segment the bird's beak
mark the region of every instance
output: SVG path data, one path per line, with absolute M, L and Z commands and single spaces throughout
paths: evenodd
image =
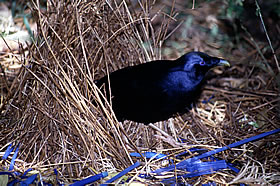
M 217 66 L 226 66 L 230 67 L 230 63 L 228 61 L 221 59 L 220 58 L 219 64 L 218 62 Z

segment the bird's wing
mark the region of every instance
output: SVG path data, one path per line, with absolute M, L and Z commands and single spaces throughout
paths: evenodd
M 142 102 L 146 103 L 147 102 L 159 102 L 163 100 L 165 95 L 165 91 L 162 85 L 163 80 L 167 74 L 169 69 L 175 65 L 174 61 L 160 60 L 162 61 L 156 61 L 150 62 L 136 66 L 132 67 L 128 67 L 117 71 L 112 73 L 110 76 L 111 81 L 111 85 L 113 96 L 117 97 L 123 101 L 125 100 L 129 100 L 132 102 L 138 102 L 136 103 Z

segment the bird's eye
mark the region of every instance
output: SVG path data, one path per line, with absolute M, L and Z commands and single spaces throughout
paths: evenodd
M 205 61 L 201 61 L 200 64 L 201 65 L 205 65 Z

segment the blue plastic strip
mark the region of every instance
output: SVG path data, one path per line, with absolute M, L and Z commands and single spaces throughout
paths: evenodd
M 54 169 L 54 173 L 56 176 L 57 185 L 62 186 L 65 184 L 61 184 L 58 178 L 58 174 L 57 169 Z
M 191 154 L 189 152 L 193 153 L 194 152 L 198 152 L 209 151 L 206 149 L 192 148 L 187 151 L 183 151 L 185 152 L 180 153 L 174 157 L 176 157 L 176 159 L 180 159 L 182 155 L 183 156 L 187 156 Z
M 14 185 L 20 181 L 16 179 L 12 181 L 7 184 L 7 186 L 16 186 Z
M 27 186 L 33 183 L 35 180 L 37 176 L 37 174 L 33 174 L 35 175 L 32 175 L 25 180 L 20 182 L 20 186 Z
M 29 177 L 26 176 L 27 172 L 31 171 L 30 170 L 29 168 L 22 176 L 19 177 L 22 179 L 15 179 L 16 177 L 15 178 L 15 172 L 0 172 L 0 175 L 8 175 L 12 177 L 12 181 L 8 183 L 8 186 L 13 186 L 17 183 L 20 183 L 21 186 L 27 185 L 25 186 L 32 184 L 36 178 L 37 177 L 37 173 L 36 175 L 33 175 Z M 22 181 L 20 180 L 25 178 L 26 178 L 27 178 L 26 180 Z M 19 173 L 16 174 L 18 176 Z
M 17 176 L 20 176 L 22 174 L 19 172 L 14 171 L 13 173 Z
M 216 183 L 214 182 L 209 182 L 206 184 L 202 184 L 202 186 L 216 186 Z
M 218 160 L 220 161 L 208 162 L 202 162 L 198 161 L 194 163 L 192 163 L 189 167 L 187 164 L 186 169 L 189 172 L 200 172 L 204 171 L 213 170 L 223 169 L 227 168 L 227 164 L 225 160 Z
M 12 142 L 8 147 L 6 151 L 5 152 L 4 156 L 1 158 L 4 160 L 8 159 L 7 158 L 13 150 L 15 148 L 12 146 Z
M 194 177 L 206 174 L 210 174 L 215 172 L 218 170 L 227 168 L 228 166 L 225 160 L 220 160 L 212 162 L 202 162 L 199 160 L 198 160 L 194 162 L 192 161 L 184 161 L 177 164 L 176 167 L 176 169 L 181 170 L 186 170 L 191 173 L 189 173 L 184 175 L 178 176 L 178 178 L 185 177 Z M 168 167 L 155 170 L 153 173 L 158 173 L 156 174 L 163 172 L 173 172 L 175 168 L 175 166 L 173 165 L 172 165 Z M 173 178 L 169 178 L 166 180 L 162 180 L 165 181 L 172 180 L 176 178 L 174 177 Z M 144 177 L 144 175 L 141 175 L 141 177 Z
M 28 169 L 24 172 L 22 176 L 26 176 L 27 173 L 33 170 L 31 169 L 33 168 L 30 168 Z
M 94 176 L 92 176 L 88 178 L 78 181 L 70 185 L 71 186 L 84 186 L 84 185 L 92 183 L 103 178 L 108 176 L 108 172 L 103 172 Z
M 227 163 L 229 169 L 230 169 L 236 173 L 239 173 L 241 171 L 239 169 L 233 166 L 233 164 L 229 163 Z
M 105 184 L 100 184 L 103 186 L 107 185 L 108 184 L 113 182 L 126 174 L 132 170 L 138 167 L 139 165 L 140 167 L 140 162 L 137 161 L 137 162 L 124 170 L 112 178 L 105 182 Z
M 202 103 L 205 104 L 209 103 L 211 100 L 212 99 L 216 96 L 213 95 L 209 97 L 208 100 L 203 100 Z
M 12 171 L 14 167 L 15 160 L 19 151 L 19 148 L 20 144 L 19 144 L 16 149 L 13 156 L 10 164 L 9 171 Z
M 154 159 L 166 158 L 168 157 L 164 154 L 162 154 L 154 152 L 145 152 L 141 154 L 143 155 L 142 156 L 147 158 L 149 159 L 153 157 L 154 157 Z M 134 153 L 130 153 L 130 156 L 135 157 L 141 157 L 140 153 L 138 153 L 132 152 Z
M 248 138 L 240 141 L 221 148 L 210 151 L 198 156 L 185 160 L 180 162 L 176 165 L 176 169 L 183 169 L 187 167 L 185 166 L 192 166 L 190 165 L 196 162 L 200 159 L 202 159 L 210 156 L 225 150 L 242 145 L 246 143 L 260 139 L 273 134 L 278 133 L 280 132 L 280 129 L 277 129 L 272 131 L 263 133 L 259 135 Z M 162 172 L 165 172 L 172 171 L 175 169 L 175 165 L 173 165 L 153 171 L 153 173 L 157 173 L 158 174 Z
M 238 168 L 234 167 L 235 166 L 231 163 L 226 162 L 228 167 L 228 168 L 237 173 L 239 173 L 240 170 Z M 216 160 L 214 161 L 219 161 L 219 159 L 213 156 L 210 156 L 210 160 L 212 161 Z
M 57 177 L 58 175 L 57 169 L 54 169 L 54 173 Z
M 230 148 L 232 148 L 242 145 L 246 143 L 260 139 L 270 135 L 275 134 L 280 132 L 280 128 L 272 131 L 271 131 L 260 134 L 256 136 L 251 137 L 237 142 L 231 144 L 227 146 L 225 146 L 221 148 L 210 151 L 201 155 L 197 156 L 193 158 L 192 157 L 193 161 L 194 161 L 198 159 L 206 158 L 207 157 L 217 153 L 221 152 Z

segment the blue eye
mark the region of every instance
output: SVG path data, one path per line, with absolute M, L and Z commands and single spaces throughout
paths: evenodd
M 201 61 L 200 64 L 201 65 L 205 65 L 205 61 Z

